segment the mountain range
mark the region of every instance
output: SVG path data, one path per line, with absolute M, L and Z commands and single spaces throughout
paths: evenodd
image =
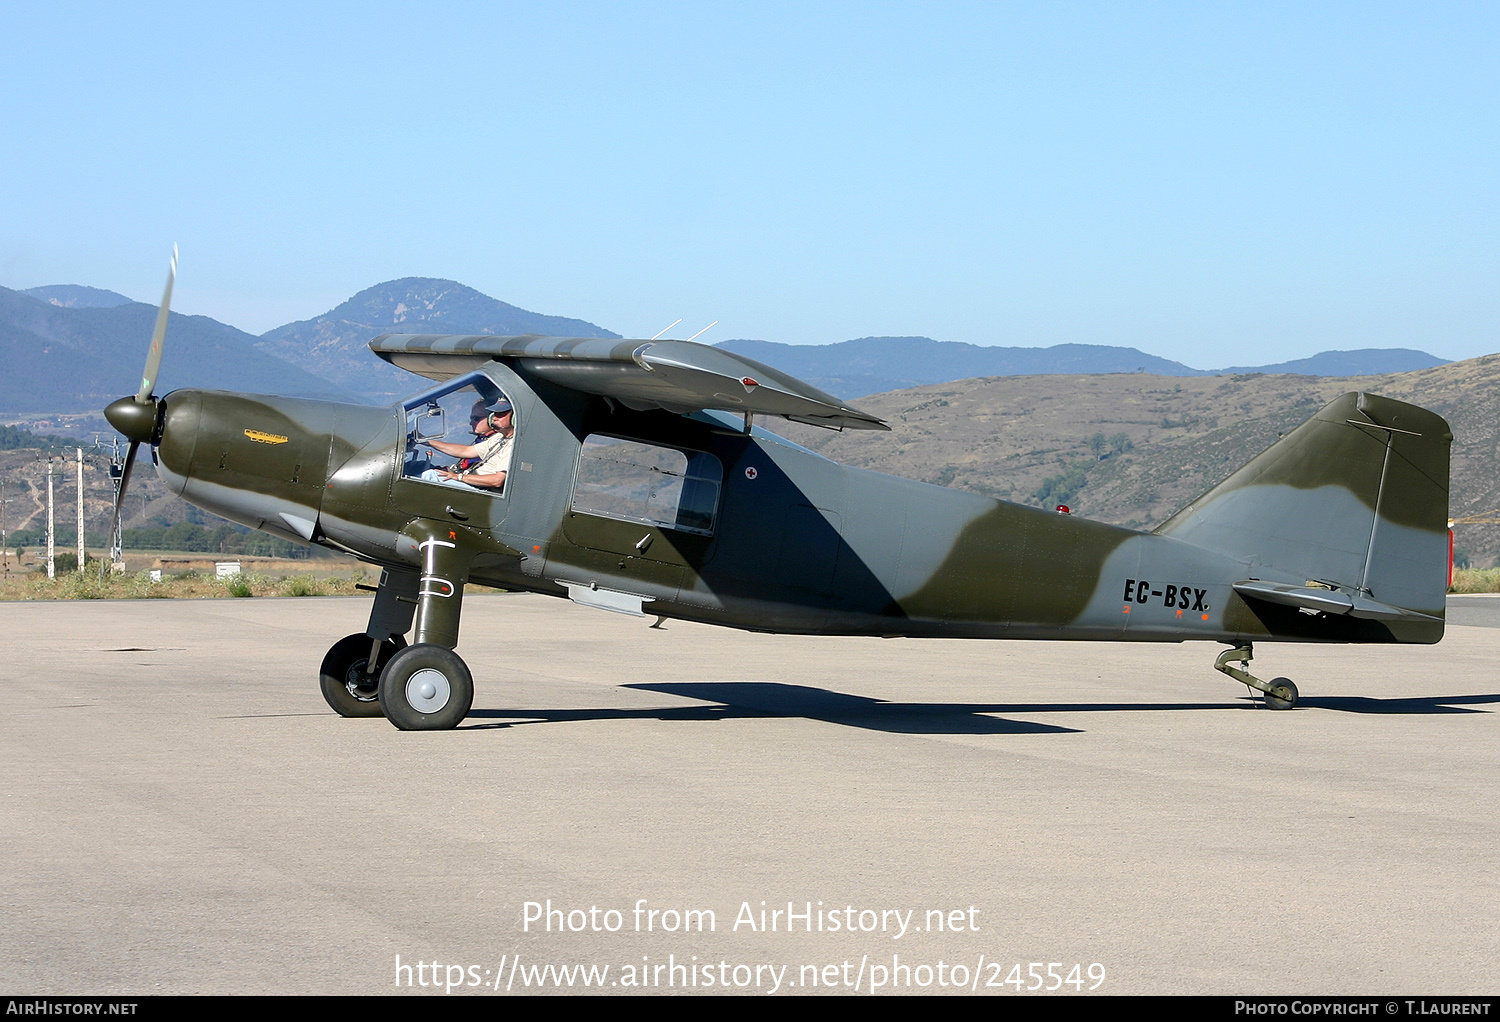
M 370 287 L 320 316 L 275 328 L 258 337 L 204 316 L 171 315 L 162 381 L 165 388 L 191 386 L 384 404 L 419 389 L 422 382 L 371 355 L 366 345 L 374 336 L 391 332 L 566 336 L 615 338 L 621 335 L 582 320 L 529 312 L 452 281 L 414 276 Z M 1070 374 L 1135 373 L 1185 377 L 1253 373 L 1337 376 L 1402 372 L 1444 365 L 1446 361 L 1410 348 L 1331 351 L 1293 362 L 1202 371 L 1131 348 L 1074 343 L 1038 348 L 985 346 L 920 337 L 868 337 L 827 345 L 795 345 L 747 339 L 725 341 L 720 346 L 771 365 L 846 399 L 968 378 Z M 64 283 L 20 291 L 0 289 L 0 415 L 92 412 L 135 388 L 157 309 L 104 289 Z
M 112 293 L 78 288 L 95 294 L 76 296 L 76 304 L 64 305 L 30 294 L 0 287 L 0 415 L 95 410 L 137 388 L 157 313 L 157 307 L 129 300 L 110 305 L 98 296 Z M 172 386 L 212 387 L 356 401 L 356 397 L 322 378 L 259 350 L 254 336 L 204 316 L 173 315 L 170 319 L 168 357 L 164 378 Z
M 427 278 L 405 278 L 369 287 L 322 316 L 276 328 L 259 337 L 256 347 L 378 403 L 390 403 L 417 390 L 412 374 L 396 368 L 371 354 L 367 343 L 376 336 L 391 332 L 457 334 L 518 335 L 534 333 L 552 336 L 616 338 L 620 335 L 581 320 L 529 312 L 452 281 Z
M 1216 370 L 1200 370 L 1132 348 L 1082 344 L 1063 344 L 1045 348 L 984 346 L 919 337 L 868 337 L 834 344 L 813 346 L 750 340 L 730 340 L 718 345 L 780 369 L 847 400 L 867 395 L 956 380 L 982 377 L 1132 373 L 1185 377 L 1231 375 L 1247 373 L 1341 376 L 1412 371 L 1447 364 L 1443 359 L 1412 349 L 1364 349 L 1356 351 L 1328 351 L 1297 361 L 1258 366 L 1239 366 Z

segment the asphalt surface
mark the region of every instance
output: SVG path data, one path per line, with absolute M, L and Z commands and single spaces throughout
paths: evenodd
M 369 601 L 360 598 L 4 604 L 6 713 L 0 717 L 0 992 L 11 994 L 312 993 L 455 995 L 585 990 L 582 965 L 605 991 L 887 992 L 1016 992 L 1016 986 L 1103 993 L 1492 994 L 1500 987 L 1500 680 L 1500 599 L 1455 600 L 1455 624 L 1438 647 L 1259 646 L 1252 670 L 1297 681 L 1303 702 L 1288 713 L 1257 708 L 1242 687 L 1210 669 L 1218 646 L 797 638 L 645 622 L 533 596 L 470 597 L 462 648 L 478 687 L 473 715 L 454 733 L 399 733 L 382 719 L 341 720 L 316 690 L 316 666 L 332 641 L 363 628 Z
M 1450 625 L 1463 625 L 1485 627 L 1500 627 L 1500 594 L 1477 594 L 1473 595 L 1453 595 L 1447 598 L 1446 619 Z

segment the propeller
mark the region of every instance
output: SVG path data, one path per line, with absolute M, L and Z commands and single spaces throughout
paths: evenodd
M 124 500 L 140 444 L 154 442 L 162 403 L 153 393 L 160 367 L 178 261 L 178 249 L 174 243 L 165 287 L 155 324 L 139 390 L 134 396 L 121 398 L 110 404 L 104 411 L 104 415 L 114 428 L 130 440 L 115 501 L 109 535 L 113 536 L 119 525 Z
M 152 398 L 152 393 L 160 366 L 164 340 L 168 322 L 170 303 L 177 270 L 178 250 L 174 244 L 164 291 L 154 328 L 140 389 L 135 396 L 135 402 L 144 404 Z

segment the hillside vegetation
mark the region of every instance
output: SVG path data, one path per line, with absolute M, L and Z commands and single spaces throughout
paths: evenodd
M 1036 506 L 1070 505 L 1076 514 L 1134 528 L 1151 529 L 1255 456 L 1334 397 L 1352 390 L 1366 390 L 1428 407 L 1447 418 L 1454 431 L 1450 515 L 1461 517 L 1500 508 L 1500 354 L 1423 370 L 1382 376 L 1336 378 L 1254 374 L 1191 378 L 1130 374 L 982 378 L 908 389 L 859 399 L 856 407 L 886 418 L 893 432 L 857 431 L 835 432 L 778 421 L 767 424 L 776 431 L 839 462 Z M 1459 551 L 1481 567 L 1500 561 L 1500 525 L 1459 525 L 1456 530 Z

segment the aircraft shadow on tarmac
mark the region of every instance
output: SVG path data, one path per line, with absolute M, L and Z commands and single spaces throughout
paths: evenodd
M 1000 708 L 985 704 L 895 703 L 807 686 L 755 682 L 725 683 L 663 683 L 628 685 L 624 688 L 670 694 L 700 700 L 714 705 L 631 709 L 527 710 L 513 709 L 472 709 L 469 718 L 482 717 L 522 718 L 512 723 L 550 722 L 610 719 L 713 720 L 755 718 L 802 718 L 892 733 L 915 734 L 990 734 L 1073 733 L 1076 729 L 1034 722 L 1010 720 L 986 715 Z
M 1500 694 L 1476 694 L 1467 696 L 1384 698 L 1376 698 L 1357 696 L 1304 697 L 1298 699 L 1298 707 L 1329 709 L 1347 712 L 1373 714 L 1424 714 L 1487 713 L 1492 711 L 1485 709 L 1469 708 L 1475 704 L 1500 703 Z
M 758 717 L 802 718 L 898 734 L 1045 734 L 1078 733 L 1081 729 L 996 716 L 1039 713 L 1228 710 L 1257 708 L 1246 696 L 1219 702 L 1191 703 L 917 703 L 890 702 L 805 686 L 758 682 L 628 684 L 626 688 L 698 699 L 713 705 L 625 709 L 472 709 L 472 718 L 505 718 L 504 723 L 468 724 L 469 728 L 511 727 L 520 724 L 598 720 L 657 719 L 667 721 L 704 721 Z M 1381 714 L 1433 714 L 1489 712 L 1469 705 L 1500 702 L 1500 694 L 1403 698 L 1317 697 L 1300 699 L 1298 708 Z

